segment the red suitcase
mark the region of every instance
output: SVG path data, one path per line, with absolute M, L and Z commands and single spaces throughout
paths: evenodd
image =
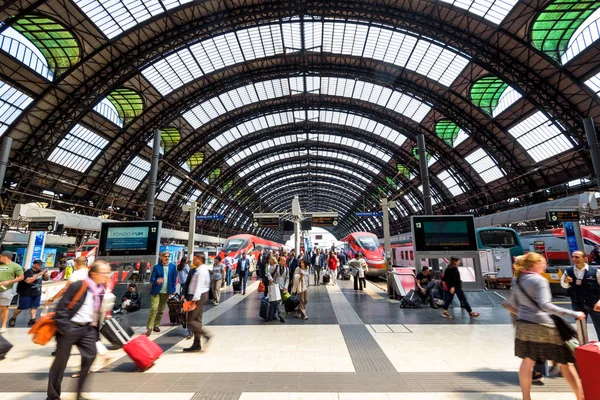
M 600 399 L 600 381 L 598 378 L 600 375 L 600 342 L 595 342 L 587 343 L 587 327 L 584 321 L 577 321 L 578 333 L 580 343 L 586 343 L 575 348 L 575 355 L 577 368 L 582 384 L 584 395 L 586 399 Z
M 143 371 L 151 367 L 154 363 L 163 353 L 162 349 L 154 342 L 144 335 L 141 335 L 127 342 L 123 347 L 123 349 L 134 362 L 139 369 Z

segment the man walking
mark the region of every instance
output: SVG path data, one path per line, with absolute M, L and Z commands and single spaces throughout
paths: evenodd
M 24 279 L 18 283 L 17 290 L 19 297 L 19 301 L 18 306 L 9 322 L 9 327 L 14 327 L 16 323 L 16 319 L 21 312 L 30 309 L 30 319 L 27 326 L 32 326 L 36 321 L 37 309 L 39 308 L 42 291 L 42 281 L 46 281 L 49 279 L 47 270 L 42 270 L 43 261 L 38 259 L 33 262 L 32 268 L 24 272 Z
M 12 289 L 14 284 L 24 279 L 24 276 L 22 268 L 19 264 L 12 262 L 13 253 L 9 251 L 5 251 L 0 254 L 0 317 L 1 321 L 0 334 L 6 333 L 6 325 L 9 319 L 9 307 L 11 303 L 13 295 Z
M 150 279 L 152 285 L 151 290 L 151 307 L 148 318 L 146 336 L 150 336 L 152 332 L 160 332 L 159 325 L 168 300 L 169 294 L 176 295 L 176 286 L 177 272 L 175 264 L 170 262 L 170 256 L 169 252 L 162 252 L 160 255 L 160 262 L 153 268 Z
M 64 372 L 70 357 L 72 346 L 77 346 L 81 355 L 81 369 L 77 386 L 77 399 L 81 399 L 81 394 L 91 366 L 97 354 L 96 343 L 99 338 L 99 327 L 101 306 L 105 291 L 105 286 L 109 279 L 111 272 L 110 266 L 105 261 L 95 261 L 89 271 L 89 277 L 82 281 L 73 283 L 67 290 L 57 305 L 55 320 L 57 329 L 57 344 L 56 357 L 50 369 L 47 392 L 47 400 L 56 400 L 61 398 L 61 386 Z
M 448 313 L 448 309 L 454 298 L 455 293 L 456 294 L 461 303 L 472 318 L 479 317 L 480 313 L 473 312 L 462 289 L 462 283 L 458 267 L 460 260 L 458 257 L 451 257 L 450 264 L 447 268 L 442 278 L 442 284 L 444 288 L 444 303 L 442 312 L 442 316 L 446 318 L 453 318 L 453 316 Z
M 572 260 L 574 265 L 567 268 L 561 279 L 561 286 L 569 291 L 573 311 L 581 311 L 590 316 L 599 339 L 600 337 L 600 268 L 593 266 L 589 266 L 586 261 L 585 253 L 581 251 L 575 251 L 572 255 Z
M 250 265 L 250 261 L 248 257 L 247 259 L 246 253 L 243 252 L 238 260 L 237 269 L 238 276 L 240 280 L 240 289 L 243 295 L 247 294 L 246 293 L 247 282 L 249 273 Z
M 194 255 L 193 262 L 193 268 L 196 272 L 192 274 L 186 293 L 186 299 L 194 301 L 196 305 L 194 309 L 188 312 L 188 326 L 194 334 L 194 341 L 191 347 L 183 349 L 184 352 L 197 352 L 201 350 L 201 337 L 204 336 L 207 342 L 212 337 L 203 330 L 202 318 L 204 306 L 208 298 L 208 293 L 210 289 L 211 282 L 210 274 L 208 266 L 205 262 L 205 258 L 204 254 Z

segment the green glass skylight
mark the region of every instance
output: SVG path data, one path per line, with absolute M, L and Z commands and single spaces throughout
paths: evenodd
M 492 115 L 494 110 L 498 105 L 501 96 L 508 86 L 509 85 L 496 76 L 487 76 L 475 81 L 471 87 L 471 96 L 473 103 L 479 107 L 485 112 L 490 115 Z M 437 132 L 437 125 L 436 130 Z
M 192 155 L 186 162 L 190 169 L 191 170 L 192 170 L 199 166 L 203 162 L 204 158 L 204 153 L 200 152 L 197 152 Z
M 531 36 L 534 46 L 558 62 L 562 62 L 561 58 L 568 48 L 570 39 L 577 30 L 594 11 L 600 7 L 600 1 L 596 0 L 555 0 L 544 9 L 537 17 L 532 27 Z
M 414 157 L 418 160 L 419 160 L 419 151 L 417 146 L 414 146 L 412 150 L 412 153 Z M 426 157 L 428 162 L 429 161 L 431 160 L 431 156 L 429 152 L 426 152 Z
M 397 168 L 399 175 L 406 177 L 408 179 L 410 179 L 410 171 L 404 166 L 398 163 Z
M 243 192 L 242 188 L 241 190 L 240 188 L 232 197 L 233 199 L 237 199 Z
M 386 177 L 386 181 L 394 190 L 398 190 L 399 187 L 394 178 Z
M 115 106 L 120 117 L 123 121 L 127 122 L 143 113 L 144 103 L 143 98 L 134 90 L 127 88 L 119 88 L 111 92 L 107 97 L 111 103 Z
M 436 133 L 438 137 L 439 137 L 450 146 L 452 147 L 454 142 L 458 135 L 461 129 L 453 121 L 449 120 L 441 120 L 436 123 L 435 128 Z
M 49 68 L 57 75 L 59 75 L 77 64 L 80 59 L 80 48 L 78 43 L 73 34 L 61 24 L 51 19 L 44 16 L 34 15 L 30 15 L 19 19 L 11 26 L 17 31 L 23 35 L 37 47 L 47 60 Z
M 215 180 L 220 176 L 221 170 L 220 168 L 216 168 L 210 173 L 208 179 L 209 177 L 209 183 L 211 183 Z
M 229 181 L 225 183 L 225 184 L 222 188 L 222 192 L 226 192 L 230 187 L 231 189 L 232 183 L 233 185 L 233 180 L 229 180 Z
M 165 152 L 167 152 L 180 142 L 181 136 L 179 130 L 176 128 L 169 127 L 161 130 L 161 136 L 160 143 Z

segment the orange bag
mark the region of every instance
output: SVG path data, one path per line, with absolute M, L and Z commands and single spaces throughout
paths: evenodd
M 263 281 L 261 280 L 258 287 L 258 292 L 264 293 L 265 291 L 265 286 Z
M 189 300 L 191 301 L 187 301 L 183 302 L 182 308 L 184 312 L 189 312 L 195 310 L 197 305 L 196 302 L 197 301 Z
M 57 329 L 55 319 L 56 312 L 50 312 L 41 317 L 31 328 L 28 333 L 33 335 L 32 339 L 34 343 L 39 344 L 43 346 L 47 344 L 56 334 Z M 79 300 L 85 291 L 87 291 L 87 285 L 84 280 L 82 286 L 71 301 L 67 306 L 67 309 L 71 309 Z

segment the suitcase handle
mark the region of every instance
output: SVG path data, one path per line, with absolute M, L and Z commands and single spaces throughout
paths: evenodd
M 577 336 L 579 344 L 580 345 L 584 345 L 588 343 L 589 341 L 587 326 L 587 318 L 584 320 L 578 320 L 576 321 L 577 325 Z

